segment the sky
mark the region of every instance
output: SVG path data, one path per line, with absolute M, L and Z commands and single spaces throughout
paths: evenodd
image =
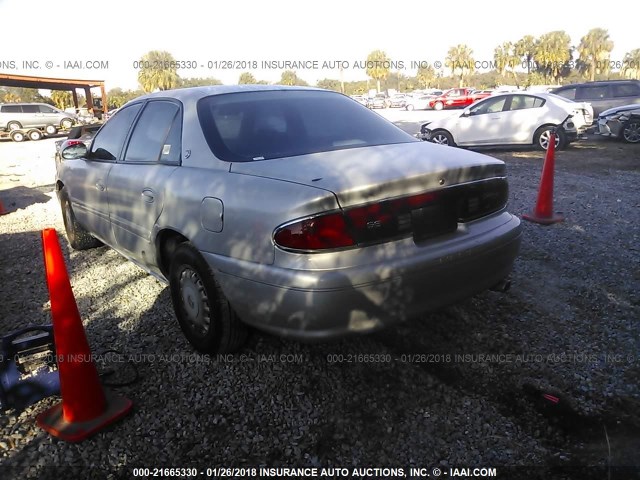
M 513 2 L 497 0 L 484 4 L 476 1 L 458 0 L 452 3 L 408 0 L 378 7 L 371 1 L 349 0 L 313 2 L 279 0 L 218 2 L 202 0 L 157 1 L 139 0 L 65 3 L 46 0 L 0 0 L 0 19 L 2 43 L 0 47 L 0 73 L 83 79 L 105 80 L 107 88 L 134 89 L 138 87 L 136 61 L 149 50 L 167 50 L 187 68 L 178 70 L 180 77 L 214 77 L 226 84 L 236 83 L 241 72 L 250 71 L 258 79 L 276 82 L 282 73 L 281 64 L 266 64 L 271 61 L 300 61 L 305 68 L 295 69 L 299 77 L 312 84 L 323 78 L 340 79 L 339 63 L 343 66 L 343 80 L 366 80 L 365 66 L 355 64 L 363 61 L 372 50 L 383 49 L 403 74 L 414 75 L 419 62 L 443 63 L 449 47 L 463 43 L 471 47 L 477 62 L 493 61 L 493 48 L 505 41 L 515 41 L 528 34 L 535 36 L 554 30 L 566 30 L 575 47 L 590 28 L 599 27 L 607 29 L 615 45 L 610 59 L 621 62 L 625 53 L 640 46 L 640 37 L 637 33 L 640 3 L 624 0 L 612 9 L 601 3 L 554 2 L 552 7 L 528 2 L 527 8 L 513 8 Z

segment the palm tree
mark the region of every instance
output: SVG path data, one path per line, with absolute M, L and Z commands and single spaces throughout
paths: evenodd
M 554 31 L 542 35 L 537 43 L 534 56 L 538 68 L 542 70 L 546 75 L 550 75 L 553 81 L 557 83 L 563 68 L 571 58 L 571 48 L 570 46 L 571 40 L 568 34 L 563 31 Z
M 417 79 L 421 87 L 426 88 L 430 86 L 432 81 L 435 79 L 436 75 L 435 69 L 430 65 L 425 65 L 427 66 L 422 66 L 418 69 L 417 74 Z
M 625 77 L 630 78 L 640 79 L 640 48 L 638 48 L 626 53 L 623 60 L 623 67 L 622 72 Z
M 17 95 L 11 92 L 6 92 L 3 97 L 2 101 L 4 102 L 2 103 L 16 103 L 21 101 L 21 98 Z
M 464 44 L 460 44 L 449 49 L 444 65 L 451 69 L 452 75 L 456 75 L 456 72 L 458 72 L 457 76 L 459 77 L 459 87 L 462 87 L 464 83 L 464 79 L 475 70 L 475 62 L 473 58 L 473 52 L 471 48 Z
M 512 56 L 513 44 L 510 42 L 506 42 L 501 45 L 495 48 L 494 53 L 494 60 L 496 69 L 499 74 L 504 78 L 507 70 L 510 67 L 514 68 L 510 64 L 512 61 Z
M 67 91 L 56 90 L 51 92 L 51 98 L 55 104 L 56 107 L 62 110 L 73 105 L 73 101 L 71 92 Z
M 605 72 L 609 71 L 609 57 L 613 47 L 613 43 L 610 39 L 607 30 L 600 28 L 593 28 L 586 35 L 582 37 L 578 47 L 579 61 L 589 73 L 589 80 L 594 82 L 596 73 Z
M 366 63 L 366 74 L 377 82 L 377 90 L 379 93 L 381 89 L 380 84 L 381 80 L 385 80 L 389 76 L 390 70 L 390 60 L 386 53 L 380 50 L 375 50 L 368 55 Z
M 157 90 L 166 90 L 176 88 L 179 84 L 180 79 L 177 73 L 177 69 L 175 59 L 169 52 L 163 51 L 150 51 L 142 57 L 140 61 L 141 67 L 138 76 L 138 80 L 143 90 L 148 93 Z
M 527 70 L 527 74 L 529 75 L 531 71 L 531 64 L 535 54 L 536 46 L 536 42 L 535 38 L 531 35 L 526 35 L 515 43 L 514 50 L 515 55 L 526 64 Z

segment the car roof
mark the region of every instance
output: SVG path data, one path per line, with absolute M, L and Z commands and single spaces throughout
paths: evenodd
M 595 85 L 604 85 L 622 83 L 640 83 L 640 80 L 632 79 L 620 79 L 618 80 L 604 80 L 588 82 L 578 83 L 574 83 L 554 88 L 555 91 L 564 90 L 569 88 L 573 88 L 577 87 Z
M 262 91 L 275 91 L 298 90 L 316 91 L 329 92 L 330 90 L 312 87 L 275 85 L 219 85 L 213 86 L 193 87 L 169 90 L 159 91 L 136 98 L 137 101 L 155 98 L 169 97 L 184 101 L 192 101 L 207 96 L 232 93 Z M 334 94 L 339 92 L 330 91 Z

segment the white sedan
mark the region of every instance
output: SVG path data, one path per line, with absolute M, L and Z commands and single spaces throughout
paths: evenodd
M 417 137 L 434 143 L 457 146 L 533 145 L 544 150 L 548 147 L 551 130 L 556 129 L 556 148 L 562 148 L 585 132 L 593 120 L 593 110 L 590 104 L 573 102 L 553 94 L 545 93 L 511 92 L 512 93 L 497 94 L 478 101 L 463 110 L 450 116 L 423 124 Z

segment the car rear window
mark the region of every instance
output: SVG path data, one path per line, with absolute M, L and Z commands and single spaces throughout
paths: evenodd
M 270 91 L 244 92 L 211 96 L 201 99 L 198 104 L 198 112 L 200 123 L 210 148 L 217 157 L 226 161 L 254 161 L 351 148 L 418 141 L 378 115 L 347 97 L 337 93 L 324 91 L 282 90 Z

